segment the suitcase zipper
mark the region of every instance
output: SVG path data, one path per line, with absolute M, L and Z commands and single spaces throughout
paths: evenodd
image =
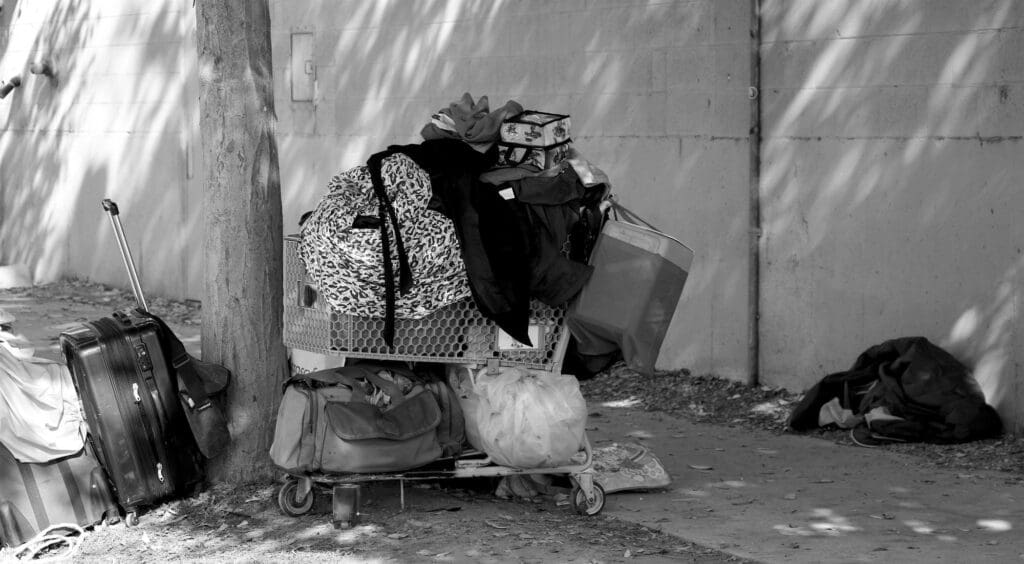
M 137 471 L 142 475 L 149 475 L 155 469 L 160 483 L 164 483 L 161 460 L 165 457 L 155 443 L 152 429 L 145 411 L 141 403 L 142 398 L 138 390 L 138 382 L 132 382 L 134 398 L 126 398 L 122 387 L 114 385 L 115 398 L 119 406 L 133 404 L 141 422 L 146 437 L 140 437 L 137 432 L 129 432 L 136 449 L 140 454 L 148 451 L 156 462 L 157 468 L 147 470 L 137 466 Z M 130 349 L 134 349 L 130 338 L 126 331 L 110 320 L 103 318 L 94 323 L 102 337 L 100 341 L 102 347 L 104 342 L 113 344 L 115 339 L 120 340 Z M 135 374 L 137 379 L 137 363 L 125 353 L 124 347 L 105 345 L 110 353 L 106 356 L 111 359 L 111 372 L 121 371 L 127 374 Z M 132 505 L 129 500 L 124 500 L 125 504 Z M 138 464 L 138 458 L 133 457 L 134 461 Z M 150 490 L 147 484 L 146 489 Z
M 144 342 L 137 342 L 126 333 L 124 338 L 135 354 L 129 361 L 136 370 L 140 382 L 133 384 L 140 412 L 156 457 L 156 473 L 158 481 L 162 484 L 166 482 L 162 460 L 168 459 L 162 441 L 157 441 L 158 437 L 165 437 L 166 430 L 163 423 L 166 419 L 166 414 L 154 396 L 159 397 L 160 392 L 155 381 L 153 364 L 149 357 L 148 350 Z M 153 413 L 155 421 L 146 416 L 146 412 Z M 140 384 L 146 388 L 145 393 L 139 393 Z M 156 423 L 156 432 L 152 427 L 151 423 Z

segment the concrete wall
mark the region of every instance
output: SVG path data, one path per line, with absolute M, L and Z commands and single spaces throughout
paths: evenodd
M 306 4 L 306 10 L 284 0 L 273 2 L 276 91 L 286 230 L 296 225 L 301 212 L 315 206 L 330 175 L 360 163 L 389 144 L 416 142 L 430 115 L 467 92 L 487 96 L 494 108 L 513 98 L 525 107 L 572 114 L 574 143 L 585 156 L 608 173 L 622 202 L 698 252 L 683 307 L 678 311 L 660 363 L 739 377 L 744 367 L 746 332 L 746 207 L 748 142 L 749 4 L 744 0 L 645 2 L 576 0 L 497 2 L 380 2 L 350 1 Z M 290 34 L 313 32 L 318 96 L 313 102 L 291 102 Z
M 121 0 L 101 3 L 48 0 L 6 0 L 0 13 L 0 78 L 21 74 L 24 84 L 0 102 L 0 207 L 0 264 L 28 263 L 36 283 L 49 281 L 67 274 L 127 286 L 127 276 L 100 201 L 106 196 L 119 203 L 132 248 L 148 293 L 195 298 L 201 289 L 198 255 L 202 237 L 199 209 L 200 187 L 194 182 L 195 96 L 197 81 L 195 74 L 194 18 L 189 4 L 170 0 Z M 39 59 L 50 59 L 57 73 L 54 79 L 28 73 L 28 65 Z
M 1015 216 L 1023 205 L 1021 154 L 1024 5 L 1010 0 L 912 2 L 908 0 L 763 0 L 763 103 L 762 381 L 801 390 L 830 372 L 845 369 L 863 349 L 891 337 L 922 334 L 949 348 L 974 366 L 991 400 L 1019 426 L 1021 331 L 1022 228 Z M 389 144 L 415 142 L 430 114 L 468 91 L 499 105 L 512 98 L 527 107 L 570 113 L 576 147 L 608 173 L 622 202 L 696 250 L 696 262 L 658 365 L 743 378 L 746 366 L 750 3 L 746 0 L 557 0 L 331 1 L 270 0 L 285 230 L 294 232 L 300 214 L 316 205 L 331 175 L 356 165 Z M 55 82 L 33 77 L 0 104 L 0 263 L 28 262 L 38 282 L 73 274 L 124 286 L 123 268 L 98 203 L 104 195 L 118 199 L 149 293 L 201 299 L 201 156 L 196 153 L 194 14 L 188 2 L 141 0 L 93 2 L 7 0 L 0 14 L 0 78 L 23 72 L 36 56 L 52 56 L 60 74 Z M 292 65 L 292 34 L 312 34 L 312 65 Z M 292 82 L 316 78 L 312 101 L 292 101 Z
M 1024 358 L 1021 306 L 1024 178 L 1022 134 L 1024 130 L 1024 4 L 1012 0 L 915 2 L 895 0 L 820 2 L 811 0 L 777 0 L 764 2 L 763 67 L 763 264 L 762 363 L 765 381 L 800 390 L 827 373 L 846 369 L 865 348 L 893 337 L 922 335 L 952 351 L 972 366 L 988 397 L 1018 429 L 1024 424 L 1021 364 Z

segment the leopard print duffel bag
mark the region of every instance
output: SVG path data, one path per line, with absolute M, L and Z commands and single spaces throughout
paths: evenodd
M 368 166 L 361 165 L 334 176 L 328 186 L 328 191 L 301 227 L 300 258 L 323 298 L 338 312 L 365 317 L 385 317 L 385 273 L 380 224 L 377 220 L 380 202 L 374 192 Z M 430 176 L 405 154 L 398 153 L 387 156 L 381 163 L 383 186 L 396 216 L 401 239 L 412 275 L 412 285 L 395 298 L 395 318 L 419 319 L 445 306 L 469 297 L 470 292 L 455 230 L 451 220 L 427 207 L 432 194 Z M 387 240 L 391 256 L 399 256 L 394 235 Z

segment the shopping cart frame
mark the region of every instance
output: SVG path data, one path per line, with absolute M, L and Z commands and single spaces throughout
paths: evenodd
M 560 372 L 570 335 L 565 323 L 565 309 L 534 304 L 530 327 L 534 347 L 523 347 L 504 339 L 509 348 L 503 348 L 500 330 L 478 312 L 470 299 L 450 306 L 433 317 L 417 320 L 397 319 L 395 347 L 387 347 L 380 336 L 381 320 L 358 317 L 335 312 L 325 303 L 298 257 L 299 236 L 285 236 L 284 343 L 287 347 L 343 359 L 376 360 L 443 364 L 445 369 L 496 372 L 502 367 L 516 367 Z M 278 505 L 284 514 L 297 517 L 308 513 L 313 507 L 317 487 L 332 489 L 332 521 L 336 527 L 350 526 L 357 521 L 360 501 L 359 485 L 372 482 L 399 481 L 401 496 L 401 508 L 405 508 L 404 482 L 548 474 L 568 476 L 572 484 L 570 503 L 573 510 L 582 515 L 598 515 L 604 507 L 605 492 L 595 479 L 591 444 L 584 434 L 583 449 L 573 458 L 580 461 L 555 467 L 522 469 L 497 464 L 481 453 L 474 451 L 418 469 L 396 472 L 358 474 L 302 473 L 288 472 L 278 491 Z M 401 340 L 404 335 L 414 335 L 414 343 L 407 347 Z M 441 333 L 437 339 L 431 339 L 430 331 Z

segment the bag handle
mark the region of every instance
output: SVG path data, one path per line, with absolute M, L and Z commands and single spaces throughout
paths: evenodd
M 611 208 L 614 219 L 623 221 L 637 225 L 641 225 L 656 231 L 661 231 L 659 229 L 619 203 L 612 195 L 609 195 L 608 200 L 611 204 Z M 623 217 L 620 219 L 619 214 Z
M 189 354 L 182 343 L 162 319 L 147 311 L 140 308 L 136 310 L 139 314 L 152 320 L 156 323 L 167 347 L 172 365 L 185 388 L 179 392 L 184 393 L 189 406 L 197 411 L 201 411 L 211 407 L 212 403 L 198 374 Z
M 362 389 L 361 379 L 370 383 L 385 391 L 391 398 L 404 398 L 401 389 L 396 383 L 379 376 L 376 370 L 387 370 L 394 371 L 393 367 L 385 367 L 369 365 L 353 365 L 312 373 L 294 376 L 285 381 L 285 387 L 294 382 L 311 381 L 336 385 L 340 384 L 345 385 L 354 390 Z

